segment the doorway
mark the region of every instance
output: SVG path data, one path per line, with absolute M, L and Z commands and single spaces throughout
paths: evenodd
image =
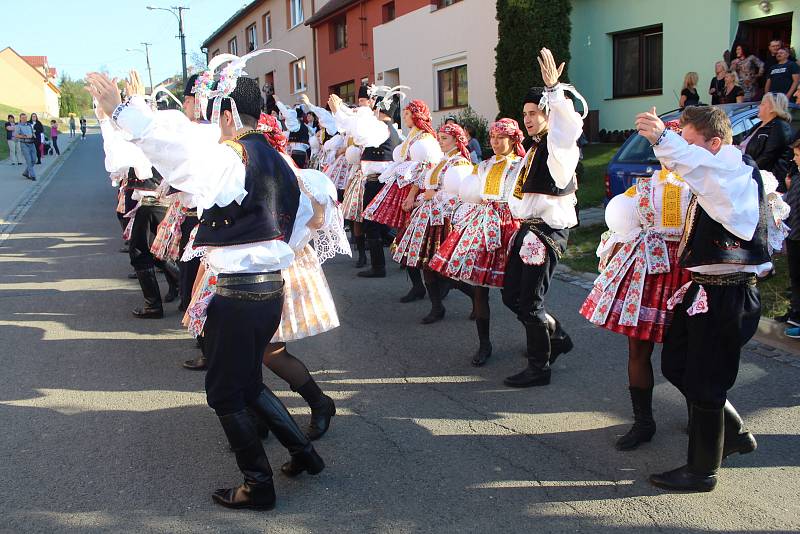
M 736 45 L 740 44 L 746 48 L 749 54 L 753 54 L 765 61 L 770 58 L 769 43 L 773 40 L 781 40 L 785 47 L 791 44 L 792 26 L 792 12 L 740 22 L 731 52 L 733 55 Z

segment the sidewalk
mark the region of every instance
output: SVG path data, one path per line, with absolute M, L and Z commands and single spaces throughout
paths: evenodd
M 15 213 L 20 206 L 27 204 L 26 199 L 42 188 L 50 178 L 52 169 L 68 157 L 73 148 L 75 142 L 80 142 L 78 134 L 73 139 L 67 134 L 62 133 L 59 137 L 60 156 L 48 155 L 42 158 L 42 164 L 34 166 L 38 181 L 31 181 L 21 175 L 25 169 L 25 165 L 11 165 L 9 159 L 0 161 L 0 235 L 5 233 L 7 224 L 12 224 L 17 220 L 20 214 Z

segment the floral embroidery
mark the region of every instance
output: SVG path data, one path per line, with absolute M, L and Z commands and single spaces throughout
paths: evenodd
M 545 245 L 539 237 L 534 232 L 529 232 L 524 239 L 519 253 L 522 260 L 525 264 L 538 266 L 543 265 L 547 256 L 547 250 Z

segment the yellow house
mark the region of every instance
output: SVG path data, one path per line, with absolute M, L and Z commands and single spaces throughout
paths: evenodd
M 0 100 L 2 104 L 20 109 L 29 114 L 34 112 L 42 116 L 59 117 L 60 91 L 55 84 L 56 70 L 48 66 L 46 56 L 21 56 L 9 46 L 0 51 Z

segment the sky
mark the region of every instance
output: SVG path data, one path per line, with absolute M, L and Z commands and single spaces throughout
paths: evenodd
M 249 1 L 235 0 L 0 0 L 0 10 L 3 20 L 3 30 L 0 34 L 0 49 L 10 46 L 21 55 L 47 55 L 49 65 L 57 69 L 59 77 L 65 72 L 74 79 L 82 78 L 87 72 L 104 69 L 114 76 L 124 77 L 131 67 L 138 69 L 144 82 L 148 85 L 145 54 L 141 52 L 127 52 L 126 48 L 145 50 L 141 42 L 150 42 L 150 56 L 153 80 L 156 84 L 181 70 L 181 57 L 177 18 L 166 11 L 146 10 L 147 5 L 158 7 L 184 6 L 191 8 L 183 13 L 186 37 L 187 65 L 192 65 L 192 53 L 200 54 L 200 44 L 234 13 Z

